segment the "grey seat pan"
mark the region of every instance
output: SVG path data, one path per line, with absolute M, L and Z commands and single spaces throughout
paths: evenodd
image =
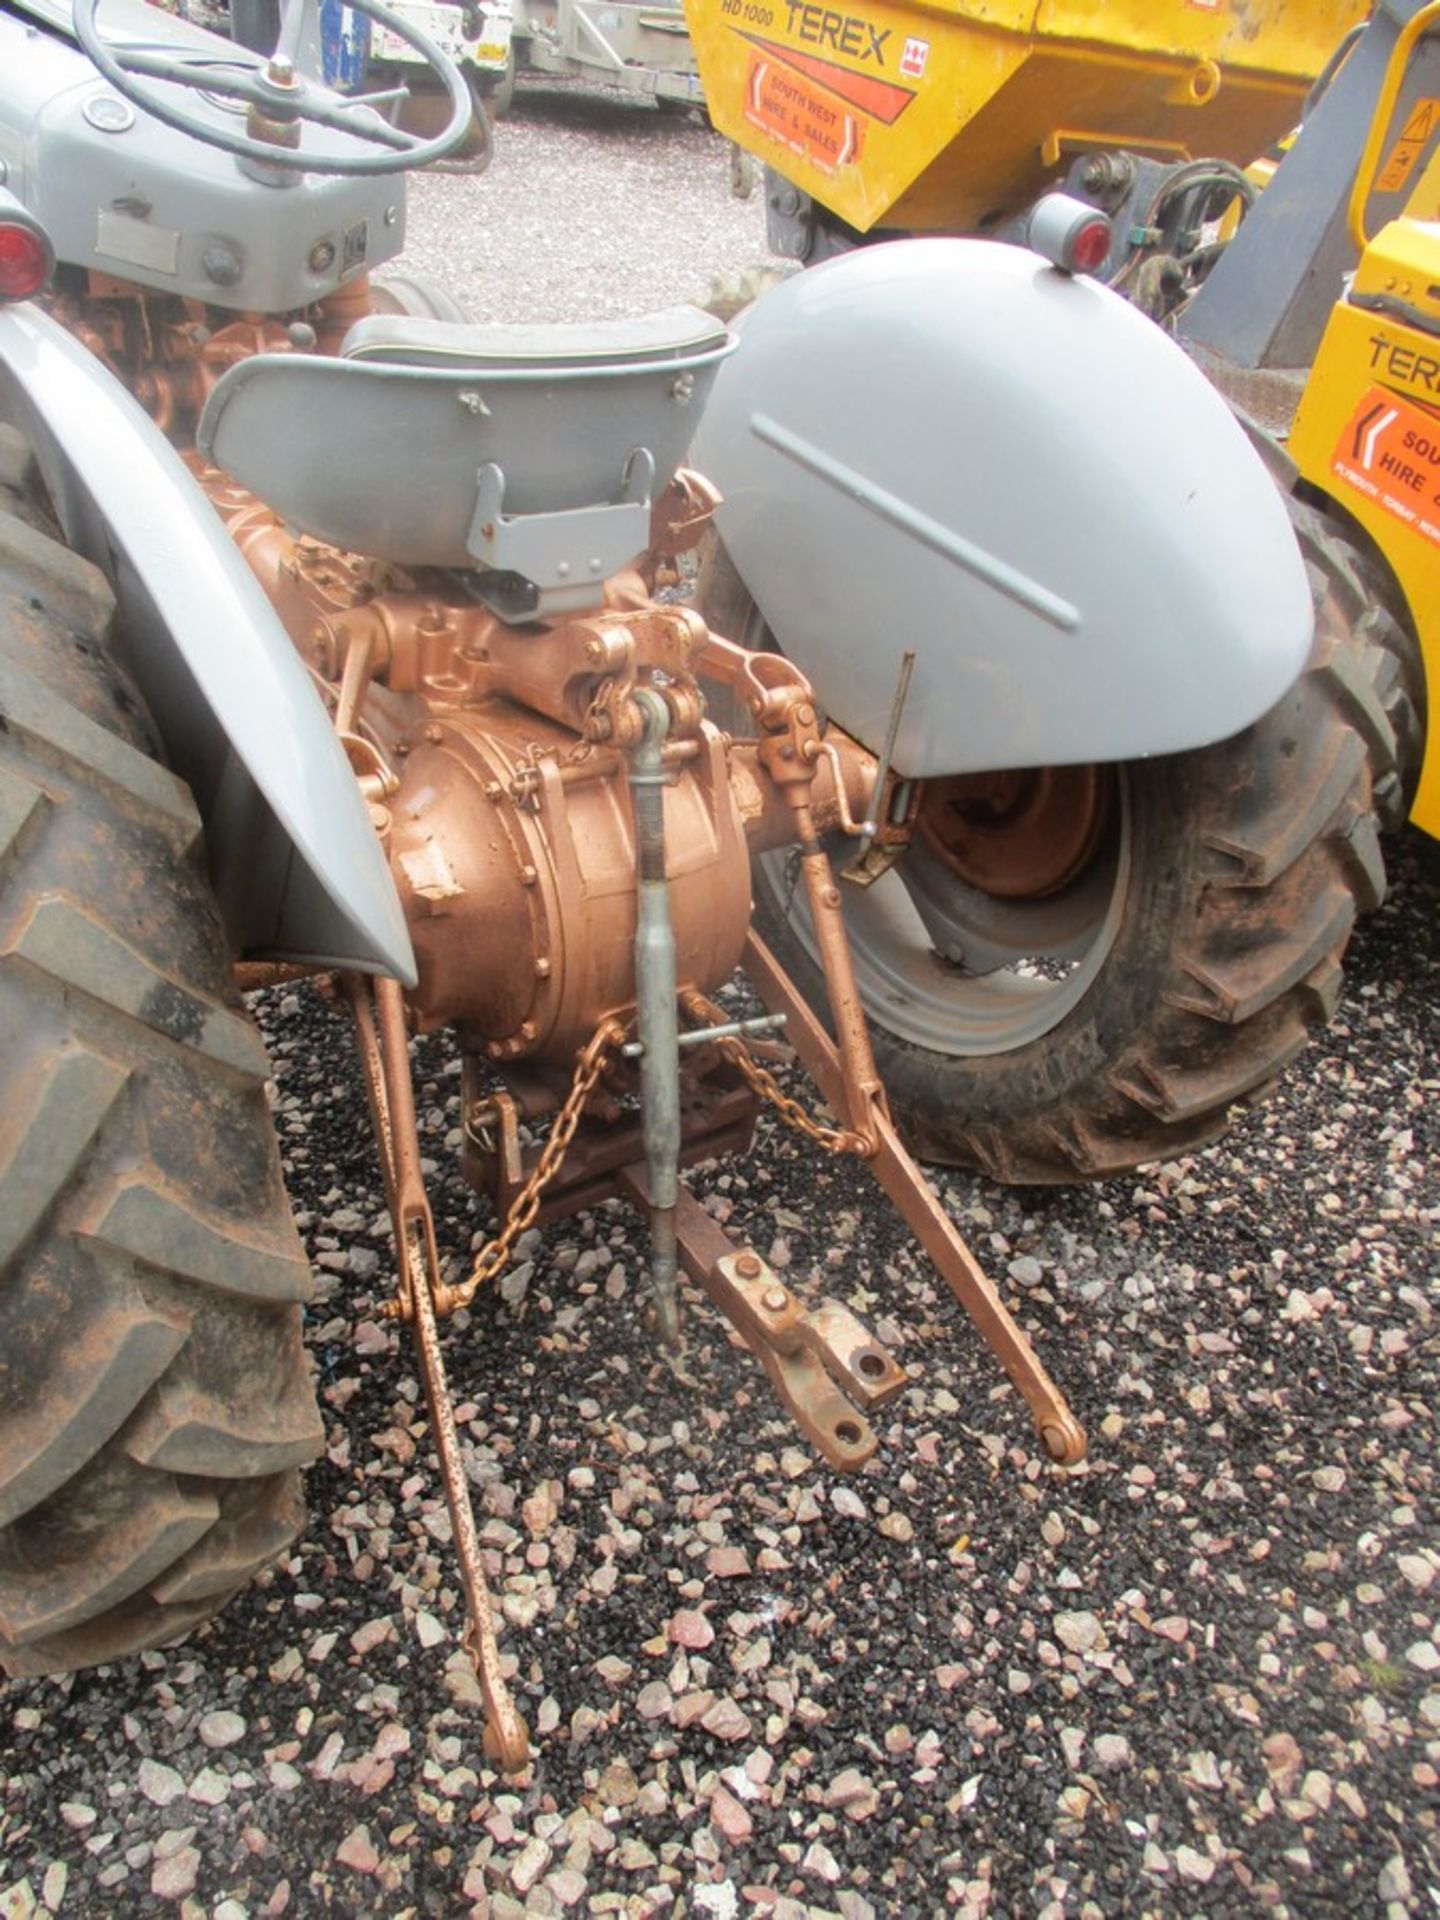
M 343 359 L 477 371 L 652 364 L 682 361 L 726 343 L 727 329 L 710 314 L 691 305 L 634 317 L 577 323 L 513 324 L 453 323 L 430 319 L 378 314 L 362 318 L 349 329 L 341 349 Z

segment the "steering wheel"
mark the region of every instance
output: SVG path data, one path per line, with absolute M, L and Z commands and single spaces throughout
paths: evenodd
M 351 9 L 372 19 L 413 47 L 447 91 L 451 112 L 440 134 L 425 139 L 393 125 L 375 109 L 404 95 L 405 89 L 345 97 L 300 73 L 299 50 L 305 30 L 308 0 L 283 0 L 278 42 L 268 61 L 253 62 L 241 51 L 226 56 L 113 45 L 100 35 L 96 22 L 99 0 L 73 0 L 73 26 L 82 49 L 117 93 L 169 127 L 223 151 L 276 168 L 330 175 L 382 175 L 410 170 L 447 155 L 465 138 L 476 106 L 463 72 L 422 32 L 378 0 L 346 0 Z M 174 103 L 162 88 L 146 82 L 158 82 L 246 103 L 247 133 L 233 132 Z M 305 123 L 337 130 L 388 151 L 365 154 L 299 149 L 300 129 Z M 271 130 L 271 138 L 255 137 L 260 126 Z

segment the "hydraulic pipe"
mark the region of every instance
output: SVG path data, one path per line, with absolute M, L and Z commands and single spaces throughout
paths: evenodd
M 668 782 L 661 758 L 669 727 L 669 709 L 654 689 L 640 688 L 633 697 L 644 714 L 644 733 L 631 754 L 630 782 L 635 826 L 637 870 L 637 921 L 635 941 L 637 1036 L 643 1050 L 640 1056 L 642 1123 L 651 1232 L 651 1289 L 660 1336 L 672 1348 L 679 1342 L 677 1219 L 681 1135 L 676 950 L 666 869 L 662 787 Z

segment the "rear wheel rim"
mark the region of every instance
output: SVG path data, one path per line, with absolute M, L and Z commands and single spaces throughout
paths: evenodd
M 859 993 L 870 1021 L 895 1038 L 934 1053 L 959 1058 L 1009 1054 L 1043 1039 L 1071 1015 L 1095 984 L 1106 964 L 1125 918 L 1133 877 L 1132 812 L 1127 779 L 1119 773 L 1108 778 L 1110 798 L 1105 828 L 1093 834 L 1083 862 L 1060 860 L 1070 877 L 1053 886 L 1056 862 L 1033 861 L 1029 874 L 1044 890 L 1011 897 L 966 885 L 953 858 L 947 859 L 924 839 L 917 840 L 901 862 L 868 889 L 843 887 L 846 921 Z M 821 964 L 802 889 L 792 885 L 783 853 L 761 860 L 765 883 L 812 964 Z

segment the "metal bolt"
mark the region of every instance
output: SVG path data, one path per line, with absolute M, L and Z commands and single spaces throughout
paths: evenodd
M 534 1043 L 537 1031 L 534 1022 L 527 1020 L 522 1023 L 517 1031 L 514 1050 L 519 1051 L 520 1043 Z
M 758 1277 L 761 1271 L 761 1263 L 758 1257 L 752 1252 L 745 1251 L 737 1257 L 735 1264 L 735 1271 L 740 1277 L 751 1278 Z
M 776 1286 L 767 1289 L 762 1298 L 762 1303 L 768 1311 L 778 1313 L 784 1310 L 788 1303 L 788 1294 L 785 1288 L 781 1286 Z
M 552 963 L 547 957 L 539 956 L 534 960 L 534 972 L 537 977 L 543 979 L 550 977 L 552 969 Z
M 439 744 L 443 738 L 442 730 L 438 725 L 431 723 L 423 727 L 422 736 L 426 742 L 433 744 Z
M 538 878 L 537 871 L 533 865 L 525 864 L 520 869 L 520 878 L 524 886 L 529 887 L 536 885 Z
M 227 287 L 236 284 L 242 276 L 243 262 L 236 248 L 222 243 L 214 243 L 202 252 L 201 267 L 206 276 L 214 284 Z

